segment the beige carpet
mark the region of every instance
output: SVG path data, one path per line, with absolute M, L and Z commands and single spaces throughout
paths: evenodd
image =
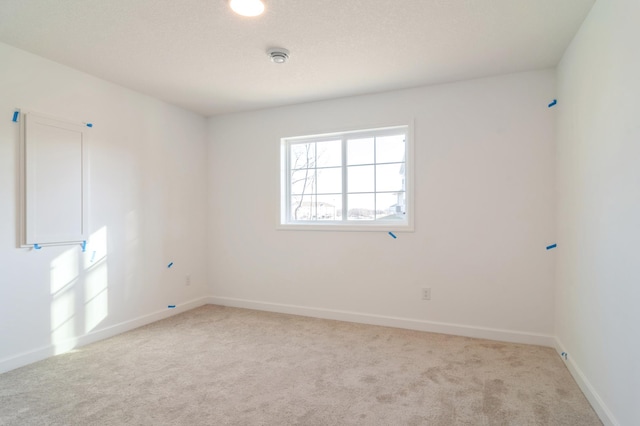
M 553 348 L 505 343 L 208 305 L 94 344 L 0 375 L 0 424 L 5 425 L 575 425 L 585 426 L 601 424 Z

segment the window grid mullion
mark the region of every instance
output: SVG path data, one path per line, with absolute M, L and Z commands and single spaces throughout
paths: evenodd
M 291 161 L 292 161 L 291 157 L 291 153 L 292 149 L 290 144 L 287 150 L 287 159 L 288 163 L 287 172 L 287 178 L 289 183 L 287 189 L 287 216 L 291 221 L 295 220 L 293 216 L 293 212 L 291 207 L 292 193 L 292 180 Z
M 317 180 L 318 176 L 317 174 L 318 158 L 317 141 L 314 144 L 314 174 L 312 184 L 313 193 L 312 195 L 312 202 L 310 203 L 315 209 L 311 211 L 311 215 L 310 219 L 316 221 L 318 220 L 317 197 L 318 199 L 317 192 L 317 186 L 318 182 Z M 315 216 L 314 214 L 315 211 Z
M 341 163 L 342 167 L 342 221 L 346 222 L 348 217 L 347 192 L 348 185 L 347 178 L 347 139 L 344 135 L 341 141 L 342 159 Z
M 374 205 L 373 218 L 375 222 L 377 219 L 377 179 L 376 180 L 377 174 L 377 137 L 374 137 L 374 162 L 373 160 L 374 170 L 373 182 L 374 190 L 373 189 L 374 197 Z

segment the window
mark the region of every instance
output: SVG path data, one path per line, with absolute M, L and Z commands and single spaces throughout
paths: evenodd
M 284 138 L 281 143 L 282 165 L 280 226 L 286 228 L 364 230 L 383 227 L 390 230 L 411 230 L 409 165 L 410 161 L 410 137 L 409 126 L 391 127 L 320 135 Z

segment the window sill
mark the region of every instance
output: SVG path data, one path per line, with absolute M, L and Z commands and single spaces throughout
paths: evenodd
M 404 223 L 379 223 L 363 224 L 361 223 L 356 225 L 350 224 L 327 223 L 323 224 L 313 223 L 288 223 L 286 224 L 279 224 L 276 226 L 276 230 L 296 231 L 336 231 L 359 232 L 414 232 L 414 228 L 412 225 Z

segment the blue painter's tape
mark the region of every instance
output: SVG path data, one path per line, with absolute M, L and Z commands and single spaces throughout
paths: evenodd
M 173 262 L 170 262 L 167 267 L 170 268 L 173 266 Z
M 555 99 L 547 106 L 550 108 L 556 105 L 557 104 L 557 100 Z
M 553 244 L 548 246 L 547 245 L 546 250 L 549 250 L 557 247 L 557 244 Z
M 34 249 L 39 250 L 43 247 L 39 246 L 39 244 L 34 244 Z
M 86 123 L 86 126 L 90 128 L 94 127 L 93 126 L 93 124 L 91 123 Z
M 15 112 L 14 110 L 12 121 L 14 122 L 18 122 L 19 117 L 20 113 L 19 109 L 18 111 L 17 109 Z
M 176 305 L 168 305 L 168 308 L 172 309 L 176 307 Z
M 388 232 L 389 235 L 395 239 L 398 237 L 392 232 Z
M 85 252 L 86 250 L 86 241 L 83 241 L 81 245 L 82 249 L 82 252 Z
M 90 261 L 90 262 L 94 262 L 95 257 L 96 255 L 96 251 L 93 251 L 92 254 Z

